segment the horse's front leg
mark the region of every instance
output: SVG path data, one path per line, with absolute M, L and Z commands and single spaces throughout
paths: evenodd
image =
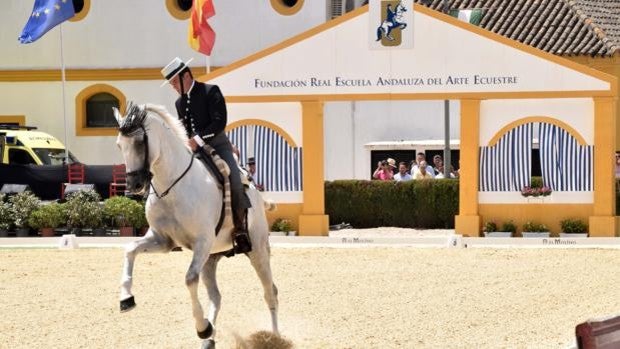
M 216 326 L 216 320 L 219 312 L 221 301 L 221 295 L 217 284 L 216 275 L 217 264 L 222 257 L 221 253 L 216 255 L 210 255 L 202 271 L 202 280 L 206 287 L 210 302 L 209 306 L 207 319 L 212 325 L 214 327 Z M 215 343 L 214 338 L 216 334 L 215 328 L 210 339 L 205 340 L 201 349 L 210 349 L 215 348 Z
M 191 263 L 186 274 L 186 285 L 190 293 L 192 304 L 192 310 L 195 321 L 195 326 L 199 338 L 204 339 L 209 338 L 213 332 L 213 327 L 209 321 L 204 318 L 204 314 L 202 306 L 198 298 L 198 286 L 200 274 L 203 269 L 210 254 L 211 247 L 213 242 L 211 237 L 205 234 L 197 239 L 193 247 L 193 255 Z M 214 234 L 209 235 L 214 236 Z
M 135 301 L 131 292 L 132 282 L 132 278 L 134 263 L 137 254 L 142 253 L 167 252 L 173 247 L 172 241 L 166 238 L 160 236 L 149 229 L 143 238 L 132 242 L 125 246 L 125 255 L 122 275 L 121 279 L 120 308 L 121 312 L 129 311 L 135 307 Z
M 217 283 L 216 277 L 216 273 L 217 265 L 222 256 L 221 254 L 216 254 L 209 257 L 202 272 L 202 281 L 206 287 L 210 302 L 209 307 L 207 319 L 212 323 L 214 327 L 219 312 L 221 301 L 221 295 Z

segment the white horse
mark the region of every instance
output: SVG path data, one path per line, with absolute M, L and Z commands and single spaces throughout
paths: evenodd
M 222 255 L 217 253 L 232 249 L 231 231 L 233 227 L 228 218 L 217 235 L 216 230 L 222 207 L 223 195 L 212 175 L 200 162 L 194 161 L 194 157 L 186 144 L 187 136 L 183 126 L 161 106 L 148 105 L 142 106 L 130 105 L 124 118 L 116 108 L 114 114 L 120 126 L 117 144 L 123 155 L 127 170 L 127 186 L 129 191 L 138 194 L 149 193 L 146 205 L 146 215 L 150 228 L 144 237 L 126 246 L 120 293 L 121 311 L 128 311 L 135 307 L 134 297 L 131 291 L 134 261 L 138 253 L 168 252 L 179 245 L 193 251 L 193 256 L 184 280 L 190 292 L 195 327 L 199 337 L 203 339 L 203 348 L 214 348 L 214 327 L 220 307 L 221 297 L 216 281 L 216 266 Z M 248 228 L 253 250 L 247 254 L 263 286 L 265 300 L 271 313 L 272 331 L 278 334 L 277 312 L 278 304 L 276 287 L 273 282 L 270 264 L 269 231 L 265 213 L 266 204 L 257 190 L 252 188 L 247 192 L 253 207 L 248 210 Z M 198 284 L 200 275 L 207 289 L 210 303 L 207 320 L 204 318 L 202 306 L 198 298 Z
M 377 35 L 376 41 L 380 41 L 384 35 L 388 40 L 392 41 L 395 39 L 390 35 L 391 31 L 397 28 L 404 29 L 408 26 L 404 21 L 404 13 L 408 11 L 405 6 L 400 1 L 396 6 L 393 12 L 389 7 L 388 10 L 388 15 L 386 19 L 380 24 L 376 31 Z

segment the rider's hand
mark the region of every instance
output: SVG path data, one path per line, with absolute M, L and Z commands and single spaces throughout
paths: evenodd
M 192 138 L 191 138 L 189 139 L 188 139 L 187 143 L 191 150 L 195 152 L 198 148 L 198 145 L 196 141 Z

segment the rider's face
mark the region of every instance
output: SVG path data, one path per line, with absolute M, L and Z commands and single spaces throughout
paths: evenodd
M 177 75 L 171 79 L 170 80 L 169 82 L 170 84 L 174 89 L 177 93 L 181 94 L 181 81 L 179 75 Z
M 181 73 L 169 80 L 170 85 L 172 86 L 177 93 L 181 94 L 181 85 L 183 82 L 183 92 L 186 93 L 191 85 L 191 78 L 189 78 L 189 74 L 182 74 L 183 78 L 180 77 Z

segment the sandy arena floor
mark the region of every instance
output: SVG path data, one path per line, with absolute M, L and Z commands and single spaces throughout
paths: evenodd
M 280 291 L 280 331 L 299 348 L 565 348 L 574 341 L 574 326 L 586 319 L 619 312 L 620 250 L 505 249 L 329 248 L 274 248 L 272 262 L 276 283 Z M 199 348 L 200 343 L 194 332 L 189 299 L 183 280 L 191 255 L 188 251 L 159 255 L 140 255 L 137 260 L 133 290 L 139 307 L 122 315 L 118 309 L 118 295 L 122 258 L 122 249 L 81 249 L 67 251 L 36 249 L 0 249 L 0 348 Z M 257 278 L 245 256 L 222 260 L 218 273 L 223 299 L 218 325 L 218 349 L 234 346 L 233 331 L 245 336 L 255 331 L 269 328 L 269 317 Z M 201 294 L 206 303 L 206 292 L 201 286 Z

